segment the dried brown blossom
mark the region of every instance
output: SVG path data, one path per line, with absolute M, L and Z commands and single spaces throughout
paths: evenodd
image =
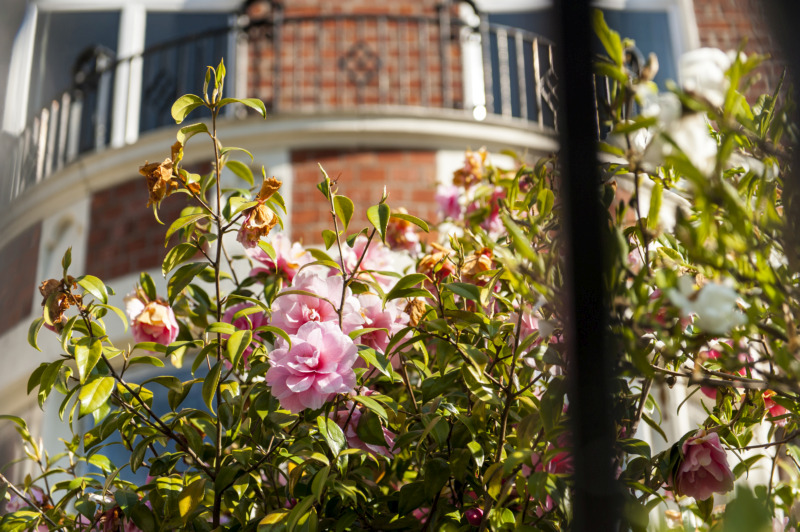
M 173 163 L 171 158 L 167 158 L 161 163 L 147 163 L 139 169 L 140 174 L 146 177 L 149 195 L 148 207 L 154 204 L 158 205 L 164 198 L 178 188 L 178 182 L 173 179 Z

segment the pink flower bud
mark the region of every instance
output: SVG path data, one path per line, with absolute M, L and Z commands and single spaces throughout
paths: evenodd
M 472 508 L 465 511 L 464 515 L 470 525 L 475 527 L 480 526 L 483 516 L 483 510 L 479 508 Z
M 134 295 L 129 295 L 126 299 L 126 308 L 131 321 L 132 332 L 136 342 L 152 342 L 167 345 L 175 341 L 180 330 L 173 311 L 169 305 L 159 300 L 151 301 L 145 304 Z

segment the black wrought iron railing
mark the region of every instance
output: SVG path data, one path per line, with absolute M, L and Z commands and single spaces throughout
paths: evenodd
M 226 89 L 227 96 L 258 96 L 264 100 L 271 115 L 340 112 L 413 112 L 431 115 L 437 112 L 474 119 L 515 123 L 543 130 L 555 130 L 557 105 L 552 43 L 532 32 L 491 24 L 485 19 L 472 28 L 442 9 L 438 17 L 383 15 L 272 16 L 269 20 L 204 33 L 149 48 L 141 54 L 115 61 L 103 56 L 93 63 L 95 68 L 35 115 L 16 142 L 12 178 L 3 183 L 2 201 L 8 203 L 82 155 L 136 142 L 140 134 L 173 124 L 168 110 L 178 95 L 197 91 L 205 65 L 216 65 L 223 56 L 229 73 Z

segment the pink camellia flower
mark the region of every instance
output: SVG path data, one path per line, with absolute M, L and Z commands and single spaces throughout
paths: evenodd
M 386 446 L 370 444 L 364 442 L 359 438 L 356 430 L 362 414 L 358 407 L 352 410 L 352 404 L 348 403 L 348 409 L 338 411 L 335 415 L 331 414 L 332 419 L 341 427 L 346 437 L 348 445 L 352 448 L 360 449 L 375 455 L 380 455 L 389 458 L 393 456 L 394 439 L 397 435 L 382 426 Z
M 483 516 L 483 510 L 480 508 L 472 508 L 465 511 L 464 515 L 467 521 L 470 525 L 475 527 L 480 526 Z
M 682 450 L 683 457 L 672 480 L 673 487 L 676 493 L 693 497 L 697 500 L 706 500 L 714 493 L 724 493 L 733 490 L 734 476 L 728 465 L 726 453 L 722 446 L 717 433 L 708 433 L 701 429 L 696 435 L 689 438 L 683 443 Z
M 338 328 L 338 324 L 329 321 L 323 322 L 309 321 L 301 326 L 296 334 L 290 335 L 291 347 L 279 339 L 278 346 L 270 355 L 271 368 L 267 371 L 265 379 L 283 408 L 298 413 L 308 408 L 317 409 L 321 407 L 338 393 L 351 393 L 356 382 L 355 374 L 352 368 L 357 356 L 357 348 L 354 342 Z
M 377 239 L 370 241 L 366 236 L 362 235 L 355 240 L 353 247 L 343 246 L 344 265 L 347 272 L 353 272 L 357 268 L 359 272 L 358 277 L 365 279 L 375 279 L 387 292 L 396 282 L 396 278 L 376 273 L 380 271 L 393 271 L 395 262 L 390 249 Z M 363 254 L 363 258 L 359 264 L 359 259 Z
M 166 303 L 159 299 L 145 303 L 134 292 L 124 298 L 127 313 L 130 319 L 133 336 L 136 342 L 152 342 L 167 345 L 175 341 L 180 331 L 172 308 Z
M 384 309 L 381 298 L 374 294 L 366 293 L 358 296 L 361 307 L 361 313 L 363 320 L 363 328 L 373 328 L 386 329 L 366 333 L 360 336 L 358 342 L 384 353 L 392 336 L 408 324 L 410 318 L 399 305 L 397 300 L 388 301 Z
M 465 192 L 462 188 L 454 185 L 439 185 L 435 197 L 439 207 L 439 213 L 442 220 L 449 218 L 453 220 L 457 220 L 461 219 L 463 208 L 460 202 L 460 198 L 464 196 Z
M 788 413 L 788 410 L 784 407 L 776 403 L 772 398 L 775 394 L 775 392 L 771 390 L 767 390 L 762 394 L 769 417 L 774 418 L 782 416 Z M 789 418 L 778 419 L 772 422 L 778 426 L 785 426 Z
M 250 276 L 254 277 L 261 273 L 274 274 L 276 273 L 283 276 L 291 283 L 300 268 L 314 260 L 310 253 L 304 249 L 298 241 L 293 243 L 284 234 L 278 233 L 271 239 L 271 243 L 276 253 L 276 260 L 274 261 L 258 246 L 246 250 L 247 255 L 264 266 L 257 266 L 251 270 Z
M 338 327 L 339 319 L 337 309 L 342 301 L 343 278 L 339 275 L 325 276 L 317 270 L 304 269 L 295 277 L 291 286 L 284 289 L 273 302 L 271 325 L 281 328 L 288 334 L 296 334 L 302 325 L 309 322 L 335 322 Z M 363 320 L 360 313 L 360 304 L 349 288 L 345 292 L 342 326 L 342 330 L 348 333 L 361 326 Z M 307 292 L 315 296 L 295 293 L 281 295 L 289 290 Z
M 48 501 L 48 497 L 43 490 L 37 486 L 31 486 L 26 496 L 32 502 L 40 508 Z M 12 492 L 8 502 L 6 503 L 5 510 L 8 513 L 16 512 L 24 508 L 29 507 L 28 503 L 16 494 Z
M 495 187 L 495 189 L 490 197 L 486 200 L 486 205 L 489 209 L 488 215 L 481 221 L 480 226 L 487 231 L 490 236 L 497 236 L 505 230 L 501 219 L 499 215 L 499 200 L 507 195 L 505 191 L 502 187 Z M 466 211 L 467 215 L 483 207 L 483 201 L 477 200 L 468 205 Z
M 386 241 L 389 247 L 394 250 L 401 250 L 406 251 L 414 256 L 418 255 L 421 250 L 420 240 L 416 225 L 402 218 L 395 217 L 394 213 L 403 215 L 407 215 L 408 211 L 404 208 L 400 206 L 393 214 L 389 221 L 386 231 Z
M 227 308 L 223 316 L 223 322 L 232 324 L 239 330 L 253 330 L 263 326 L 268 325 L 268 319 L 263 311 L 250 313 L 234 319 L 235 314 L 242 310 L 256 307 L 247 303 L 241 303 Z M 243 357 L 246 362 L 250 354 L 253 352 L 254 347 L 252 343 L 244 352 Z M 259 339 L 256 332 L 253 337 L 254 341 Z

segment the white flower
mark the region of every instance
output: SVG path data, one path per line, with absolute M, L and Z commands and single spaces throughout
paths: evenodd
M 697 316 L 695 323 L 697 327 L 709 333 L 717 335 L 725 335 L 733 328 L 746 322 L 746 316 L 738 310 L 737 303 L 738 293 L 730 287 L 722 284 L 708 283 L 698 291 L 693 291 L 693 278 L 685 276 L 678 279 L 678 289 L 673 289 L 668 292 L 669 299 L 680 308 L 682 317 Z
M 730 68 L 732 60 L 730 56 L 721 50 L 713 48 L 701 48 L 685 53 L 681 58 L 679 64 L 680 77 L 683 88 L 688 92 L 692 92 L 707 99 L 712 105 L 719 107 L 724 103 L 725 95 L 729 86 L 729 82 L 724 73 Z

